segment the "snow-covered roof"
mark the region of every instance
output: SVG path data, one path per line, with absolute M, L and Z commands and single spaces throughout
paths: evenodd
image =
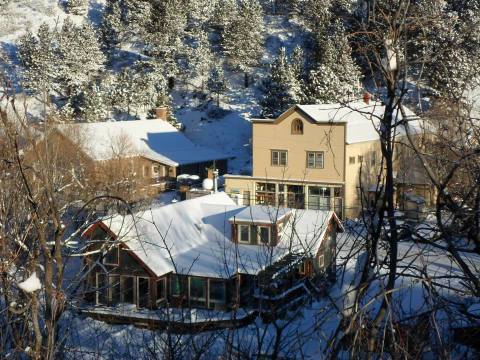
M 157 119 L 145 120 L 117 121 L 90 123 L 81 123 L 58 125 L 57 129 L 67 136 L 82 137 L 80 144 L 90 158 L 98 161 L 110 159 L 119 156 L 142 156 L 167 165 L 174 166 L 229 158 L 224 154 L 195 144 L 168 122 Z
M 291 251 L 314 254 L 318 251 L 330 220 L 335 216 L 332 211 L 291 210 L 292 214 L 287 220 L 280 242 L 272 249 L 264 245 L 235 244 L 231 239 L 231 225 L 229 221 L 235 215 L 244 212 L 248 207 L 236 205 L 226 193 L 217 193 L 164 206 L 127 216 L 119 215 L 103 219 L 102 222 L 142 261 L 158 276 L 171 272 L 193 275 L 222 278 L 229 278 L 237 272 L 254 274 Z M 259 206 L 255 212 L 261 211 Z
M 295 105 L 294 107 L 304 113 L 313 121 L 320 123 L 345 123 L 347 133 L 346 140 L 347 144 L 376 140 L 379 139 L 379 133 L 380 119 L 383 115 L 385 107 L 382 103 L 372 101 L 368 104 L 362 101 L 357 101 L 344 104 L 337 103 L 306 105 Z M 421 119 L 408 109 L 404 108 L 411 132 L 416 133 L 420 133 L 423 125 Z M 403 125 L 399 125 L 396 130 L 398 135 L 405 135 L 405 129 Z M 395 111 L 394 116 L 395 121 L 399 123 L 402 119 L 402 115 L 399 112 Z M 274 122 L 276 119 L 254 119 L 255 122 Z
M 283 220 L 287 215 L 291 214 L 291 209 L 287 208 L 277 208 L 269 206 L 253 205 L 244 208 L 238 212 L 228 220 L 231 222 L 251 222 L 257 224 L 269 224 L 276 223 Z

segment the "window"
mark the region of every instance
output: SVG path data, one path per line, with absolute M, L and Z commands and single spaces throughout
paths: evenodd
M 157 305 L 165 300 L 166 296 L 166 278 L 162 278 L 162 279 L 157 280 L 156 285 L 156 303 Z
M 243 191 L 243 205 L 247 206 L 250 205 L 250 191 Z
M 149 282 L 149 278 L 143 277 L 138 277 L 137 280 L 137 304 L 138 308 L 144 308 L 149 306 L 150 289 Z
M 133 276 L 126 276 L 122 275 L 120 278 L 120 286 L 121 298 L 121 302 L 130 304 L 134 304 L 135 302 L 134 292 L 135 286 L 134 287 L 135 279 Z
M 143 168 L 143 173 L 144 177 L 149 177 L 151 176 L 150 169 L 151 171 L 151 167 L 149 165 L 145 165 Z
M 353 157 L 349 157 L 349 163 L 350 165 L 355 164 L 355 157 L 351 156 Z
M 324 153 L 322 152 L 307 152 L 307 167 L 310 168 L 324 168 Z
M 114 265 L 118 266 L 119 264 L 119 250 L 118 246 L 115 245 L 110 247 L 103 260 L 103 263 L 107 265 Z
M 106 274 L 101 273 L 97 273 L 96 276 L 96 290 L 97 288 L 96 297 L 96 303 L 99 304 L 107 304 L 108 300 L 107 278 Z
M 222 307 L 225 305 L 226 299 L 226 293 L 225 282 L 220 280 L 217 280 L 209 279 L 209 308 L 213 308 Z
M 248 225 L 238 225 L 238 242 L 243 243 L 250 243 L 250 226 Z
M 299 135 L 303 134 L 303 123 L 300 119 L 296 119 L 292 121 L 291 130 L 291 134 L 294 135 Z
M 324 255 L 322 254 L 318 256 L 318 265 L 319 269 L 323 269 L 324 267 Z
M 285 150 L 272 150 L 271 153 L 271 165 L 274 166 L 286 166 L 288 162 L 287 155 L 287 151 Z
M 305 263 L 303 262 L 302 261 L 298 268 L 298 271 L 300 275 L 305 275 Z
M 206 287 L 207 283 L 206 279 L 198 277 L 189 277 L 189 292 L 190 304 L 193 306 L 202 306 L 202 307 L 206 305 Z
M 158 176 L 160 172 L 160 166 L 157 165 L 152 167 L 153 169 L 153 171 L 154 175 Z
M 358 155 L 358 159 L 357 157 L 358 161 L 358 163 L 363 163 L 363 156 L 362 155 Z
M 270 227 L 264 226 L 258 226 L 258 243 L 269 244 L 270 240 Z
M 182 278 L 177 275 L 172 275 L 170 284 L 171 288 L 171 292 L 172 296 L 176 296 L 177 297 L 182 296 L 185 290 L 185 285 L 186 285 Z
M 118 275 L 110 275 L 108 276 L 109 294 L 109 303 L 112 304 L 118 304 L 120 301 L 120 276 Z

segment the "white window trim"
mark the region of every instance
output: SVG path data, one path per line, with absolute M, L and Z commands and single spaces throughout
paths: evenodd
M 150 298 L 150 291 L 151 293 L 150 284 L 150 279 L 149 277 L 139 276 L 137 278 L 136 276 L 135 287 L 136 291 L 135 293 L 136 297 L 135 301 L 137 309 L 141 309 L 139 305 L 140 295 L 139 286 L 140 282 L 139 279 L 147 279 L 148 283 L 149 296 Z M 150 305 L 149 303 L 146 308 L 148 308 L 148 305 Z M 149 300 L 148 302 L 150 302 Z
M 271 153 L 271 166 L 282 166 L 280 167 L 288 166 L 288 150 L 273 150 L 272 148 Z M 277 156 L 278 162 L 279 163 L 274 163 L 273 158 L 274 158 L 273 154 L 276 153 L 277 153 L 278 157 Z M 282 164 L 281 157 L 282 159 L 281 154 L 284 153 L 285 153 L 285 164 Z
M 223 291 L 224 297 L 223 301 L 221 300 L 211 299 L 210 296 L 210 282 L 212 281 L 221 282 L 218 280 L 208 279 L 207 289 L 208 299 L 208 307 L 210 307 L 210 303 L 221 304 L 225 304 L 226 302 L 226 285 L 224 281 L 222 281 L 223 287 Z
M 123 279 L 128 278 L 133 278 L 133 301 L 136 305 L 136 285 L 135 276 L 131 275 L 120 275 L 120 290 L 121 294 L 120 295 L 121 303 L 125 303 L 124 300 L 124 294 L 123 283 Z
M 156 302 L 155 300 L 156 305 L 157 305 L 162 302 L 166 300 L 167 284 L 166 277 L 162 277 L 164 278 L 159 279 L 155 282 L 156 288 Z M 161 281 L 162 281 L 164 285 L 164 294 L 162 298 L 158 298 L 158 294 L 157 289 L 158 291 L 158 285 L 156 284 Z
M 269 245 L 271 241 L 271 228 L 270 226 L 266 226 L 261 225 L 257 226 L 257 243 L 260 244 L 265 244 Z M 261 241 L 261 228 L 267 228 L 268 230 L 268 241 L 265 243 Z
M 95 301 L 96 305 L 106 305 L 99 302 L 100 289 L 99 291 L 99 280 L 98 282 L 99 275 L 102 275 L 106 277 L 106 274 L 97 272 L 95 275 L 95 286 L 97 290 L 96 289 L 95 296 Z M 108 296 L 106 297 L 108 298 Z M 108 299 L 106 300 L 108 301 Z
M 318 256 L 317 262 L 320 269 L 324 269 L 325 264 L 324 259 L 324 254 L 322 254 Z
M 206 304 L 207 302 L 209 288 L 208 290 L 208 278 L 207 281 L 205 283 L 206 286 L 205 291 L 205 297 L 203 298 L 193 298 L 191 295 L 191 282 L 193 278 L 196 278 L 205 279 L 201 277 L 189 276 L 188 279 L 188 296 L 190 303 L 193 299 L 193 301 L 204 301 Z
M 307 151 L 307 168 L 312 169 L 324 169 L 325 165 L 325 160 L 324 151 Z M 313 154 L 313 166 L 310 166 L 309 161 L 309 155 L 312 154 Z M 316 166 L 317 162 L 317 157 L 320 156 L 321 156 L 321 166 Z
M 251 236 L 250 231 L 251 233 L 250 225 L 242 224 L 238 224 L 238 230 L 237 239 L 239 243 L 246 244 L 250 244 L 251 242 Z M 246 241 L 242 240 L 241 235 L 241 227 L 243 227 L 244 226 L 248 228 L 248 241 Z
M 120 264 L 120 260 L 119 262 L 120 256 L 120 248 L 118 244 L 114 244 L 108 248 L 108 250 L 105 254 L 104 258 L 103 259 L 103 263 L 104 265 L 119 266 Z M 108 263 L 107 260 L 107 253 L 112 250 L 114 249 L 115 247 L 117 250 L 117 263 Z

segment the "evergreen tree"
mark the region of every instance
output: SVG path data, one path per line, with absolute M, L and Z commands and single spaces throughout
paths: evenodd
M 88 8 L 88 0 L 66 0 L 66 9 L 68 13 L 76 15 L 83 15 L 87 12 Z
M 228 58 L 230 64 L 234 69 L 238 69 L 247 73 L 250 68 L 256 66 L 262 55 L 264 42 L 263 33 L 264 25 L 262 8 L 257 0 L 241 0 L 239 10 L 234 19 L 226 27 L 223 42 L 224 51 Z
M 123 31 L 123 26 L 121 20 L 121 16 L 122 10 L 120 1 L 116 0 L 107 0 L 103 13 L 102 22 L 100 30 L 102 46 L 105 50 L 110 51 L 114 49 L 121 41 L 121 35 Z
M 80 104 L 77 105 L 78 109 L 83 120 L 87 122 L 95 122 L 104 121 L 108 118 L 109 108 L 106 97 L 106 93 L 102 86 L 95 82 L 91 82 L 91 83 L 84 87 L 81 96 Z
M 217 103 L 217 108 L 220 104 L 220 95 L 224 93 L 227 89 L 227 81 L 224 74 L 221 64 L 215 63 L 211 69 L 209 74 L 209 78 L 207 83 L 207 87 L 210 92 L 216 95 Z
M 213 16 L 211 21 L 213 25 L 223 30 L 228 27 L 236 16 L 238 11 L 238 4 L 237 0 L 217 0 L 215 4 L 214 9 Z
M 318 42 L 321 50 L 321 55 L 319 63 L 314 69 L 309 72 L 307 83 L 307 102 L 314 103 L 346 101 L 353 98 L 361 89 L 360 83 L 361 73 L 352 56 L 352 50 L 349 44 L 343 27 L 339 21 L 336 21 L 327 28 L 324 33 L 320 34 Z
M 186 58 L 188 62 L 187 65 L 187 73 L 189 77 L 194 78 L 200 77 L 202 84 L 202 91 L 204 88 L 204 79 L 208 73 L 212 63 L 213 59 L 213 55 L 210 49 L 210 44 L 208 40 L 208 35 L 204 31 L 200 31 L 197 35 L 196 38 L 191 41 L 190 46 L 187 47 L 188 51 Z
M 276 117 L 293 105 L 301 101 L 301 86 L 300 82 L 297 78 L 292 66 L 289 62 L 286 53 L 285 48 L 280 48 L 278 56 L 272 64 L 270 68 L 270 72 L 268 76 L 262 84 L 263 97 L 259 104 L 262 106 L 262 115 L 266 117 Z
M 105 57 L 101 50 L 94 30 L 92 26 L 88 24 L 84 24 L 80 26 L 76 26 L 67 18 L 64 22 L 59 35 L 59 46 L 58 50 L 59 62 L 59 84 L 66 92 L 67 96 L 88 82 L 102 67 L 105 62 Z

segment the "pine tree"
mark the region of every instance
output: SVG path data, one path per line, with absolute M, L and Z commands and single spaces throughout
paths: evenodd
M 217 103 L 217 107 L 221 106 L 220 105 L 220 95 L 224 93 L 227 89 L 227 81 L 224 74 L 223 69 L 221 64 L 215 63 L 211 69 L 209 74 L 209 78 L 207 83 L 207 87 L 210 92 L 216 95 Z
M 101 50 L 94 30 L 92 26 L 88 24 L 84 24 L 80 26 L 76 26 L 67 18 L 64 22 L 59 35 L 59 48 L 58 50 L 60 70 L 59 79 L 60 86 L 66 91 L 67 96 L 88 82 L 102 67 L 105 62 L 105 57 Z
M 321 33 L 318 41 L 321 52 L 320 60 L 317 66 L 309 72 L 307 83 L 307 102 L 312 103 L 333 102 L 346 101 L 353 98 L 360 90 L 360 83 L 361 73 L 352 56 L 352 51 L 347 39 L 344 29 L 339 21 L 335 21 L 333 24 L 329 25 L 325 32 Z
M 102 22 L 100 30 L 102 46 L 106 51 L 110 51 L 114 49 L 121 41 L 121 35 L 123 31 L 123 26 L 121 20 L 121 16 L 122 10 L 120 5 L 120 1 L 116 0 L 107 0 L 103 13 Z
M 213 55 L 210 49 L 210 44 L 208 40 L 208 35 L 203 31 L 199 31 L 195 39 L 193 39 L 188 47 L 188 52 L 186 57 L 188 62 L 187 65 L 187 73 L 189 77 L 194 78 L 200 77 L 202 84 L 202 91 L 204 88 L 204 79 L 208 73 L 212 63 L 213 59 Z
M 235 69 L 243 71 L 247 73 L 250 68 L 256 66 L 262 55 L 264 42 L 263 33 L 264 26 L 263 17 L 263 11 L 261 6 L 257 0 L 241 0 L 239 10 L 234 19 L 228 25 L 225 30 L 223 42 L 224 51 L 228 58 L 231 66 Z
M 212 20 L 211 21 L 214 26 L 219 28 L 223 30 L 228 27 L 237 15 L 238 9 L 238 4 L 237 0 L 217 0 L 215 4 Z
M 88 8 L 88 0 L 66 0 L 66 9 L 68 13 L 76 15 L 83 15 L 87 12 Z
M 85 86 L 81 94 L 81 101 L 78 105 L 78 111 L 80 112 L 82 119 L 87 122 L 95 122 L 104 121 L 107 119 L 109 112 L 109 107 L 107 103 L 106 94 L 105 89 L 94 81 Z
M 268 76 L 262 84 L 263 97 L 259 104 L 262 106 L 262 115 L 266 117 L 276 117 L 293 105 L 300 102 L 301 98 L 301 85 L 287 57 L 285 48 L 281 47 L 279 53 L 275 60 L 270 67 L 270 72 Z

